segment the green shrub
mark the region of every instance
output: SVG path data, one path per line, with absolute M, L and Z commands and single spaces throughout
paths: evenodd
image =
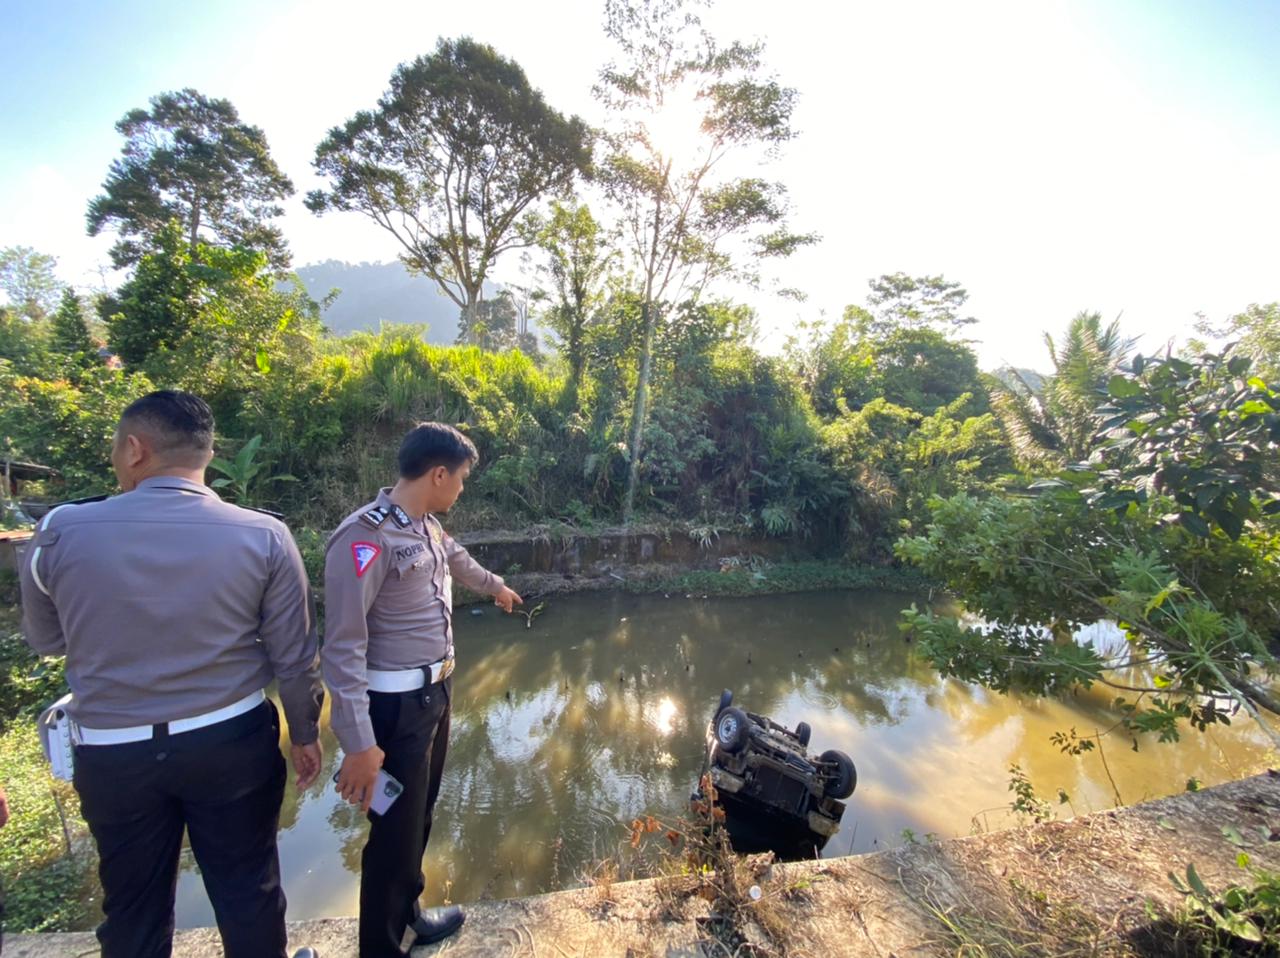
M 0 781 L 7 791 L 11 820 L 0 832 L 0 876 L 6 891 L 6 929 L 11 933 L 69 930 L 85 926 L 97 891 L 94 875 L 95 857 L 79 812 L 78 798 L 70 784 L 50 777 L 33 723 L 23 721 L 14 724 L 0 736 Z

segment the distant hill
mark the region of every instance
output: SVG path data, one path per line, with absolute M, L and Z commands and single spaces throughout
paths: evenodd
M 412 274 L 399 262 L 354 264 L 331 260 L 297 268 L 296 272 L 312 298 L 320 301 L 334 288 L 342 290 L 335 301 L 322 315 L 323 323 L 338 335 L 361 330 L 377 330 L 382 322 L 428 325 L 427 340 L 432 343 L 452 344 L 457 337 L 459 308 L 430 279 Z
M 1019 386 L 1024 383 L 1030 388 L 1034 395 L 1040 396 L 1043 392 L 1046 376 L 1032 369 L 1004 366 L 995 370 L 992 374 L 1005 385 L 1011 388 L 1015 388 L 1015 382 Z M 1020 377 L 1022 383 L 1017 383 Z

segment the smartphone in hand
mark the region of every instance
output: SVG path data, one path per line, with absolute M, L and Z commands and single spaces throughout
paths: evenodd
M 403 787 L 400 782 L 384 770 L 380 769 L 374 784 L 374 793 L 370 805 L 370 811 L 380 815 L 385 814 L 403 791 Z M 340 771 L 334 773 L 333 780 L 337 784 Z

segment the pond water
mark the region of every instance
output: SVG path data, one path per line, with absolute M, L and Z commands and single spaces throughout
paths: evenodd
M 1145 741 L 1135 753 L 1128 738 L 1105 739 L 1106 772 L 1101 755 L 1063 756 L 1049 735 L 1071 728 L 1088 735 L 1115 722 L 1107 707 L 1115 694 L 1099 689 L 1064 702 L 1001 696 L 940 677 L 916 658 L 897 628 L 898 613 L 911 599 L 898 594 L 864 591 L 731 599 L 593 594 L 552 598 L 532 625 L 487 606 L 479 617 L 461 609 L 455 626 L 458 661 L 450 753 L 427 859 L 427 897 L 431 903 L 524 895 L 579 885 L 590 864 L 625 847 L 629 820 L 647 812 L 669 821 L 683 814 L 702 759 L 705 727 L 724 687 L 734 689 L 737 703 L 793 728 L 802 719 L 812 726 L 811 752 L 835 747 L 852 755 L 860 781 L 826 857 L 901 845 L 905 835 L 951 837 L 1018 824 L 1009 811 L 1009 765 L 1018 763 L 1061 818 L 1113 806 L 1147 799 L 1181 791 L 1192 776 L 1209 785 L 1254 771 L 1267 759 L 1267 743 L 1243 716 L 1230 728 L 1185 735 L 1177 746 Z M 304 795 L 287 788 L 279 845 L 291 920 L 357 913 L 359 856 L 368 824 L 332 788 L 338 749 L 325 727 L 326 770 Z M 187 860 L 180 878 L 176 905 L 179 927 L 214 923 L 193 861 Z M 1070 804 L 1057 805 L 1058 789 L 1069 795 Z

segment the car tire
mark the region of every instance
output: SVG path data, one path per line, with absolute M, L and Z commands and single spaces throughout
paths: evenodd
M 811 729 L 808 723 L 804 722 L 800 722 L 796 727 L 795 733 L 798 741 L 801 746 L 807 748 L 811 737 Z
M 717 717 L 721 712 L 732 704 L 733 698 L 733 691 L 726 689 L 722 691 L 716 713 Z
M 828 769 L 828 776 L 823 793 L 829 798 L 844 799 L 850 796 L 856 788 L 857 780 L 856 768 L 849 756 L 839 750 L 826 750 L 820 757 L 820 762 L 828 766 L 835 766 Z
M 717 743 L 726 753 L 735 754 L 745 747 L 749 739 L 750 720 L 743 710 L 731 706 L 722 710 L 716 718 L 714 732 Z

